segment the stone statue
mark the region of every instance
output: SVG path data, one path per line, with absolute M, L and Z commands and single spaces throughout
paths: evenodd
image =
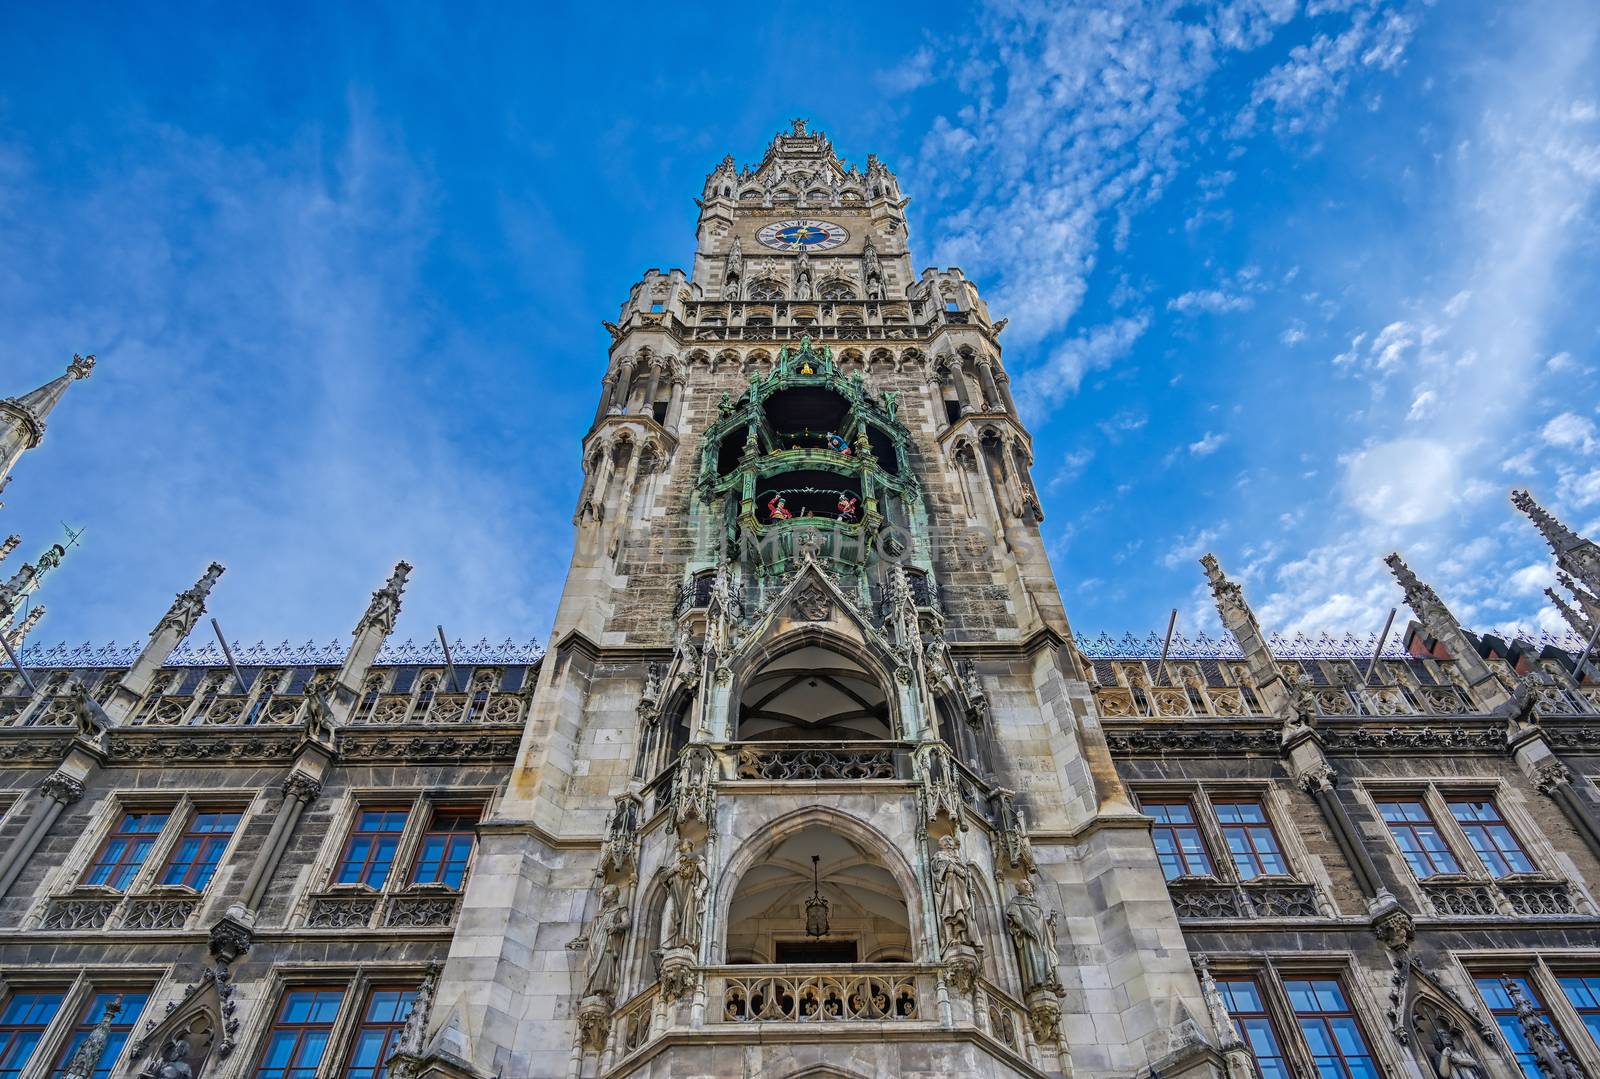
M 1484 1073 L 1481 1064 L 1473 1055 L 1457 1042 L 1457 1032 L 1442 1026 L 1434 1036 L 1434 1067 L 1441 1079 L 1481 1079 Z
M 165 1043 L 157 1057 L 151 1060 L 139 1074 L 139 1079 L 193 1079 L 193 1070 L 187 1062 L 192 1050 L 186 1035 L 181 1035 Z
M 630 925 L 630 915 L 620 899 L 620 889 L 615 885 L 607 885 L 600 891 L 601 909 L 595 916 L 588 935 L 588 975 L 584 995 L 615 995 L 620 979 L 623 948 Z
M 698 951 L 705 892 L 708 884 L 708 877 L 704 858 L 695 852 L 693 844 L 686 839 L 678 841 L 676 858 L 669 870 L 670 877 L 668 887 L 673 909 L 666 942 L 667 947 L 680 947 Z
M 933 875 L 937 909 L 943 929 L 946 945 L 958 944 L 976 946 L 974 923 L 975 902 L 973 881 L 974 867 L 962 857 L 957 841 L 953 835 L 940 836 L 937 850 L 933 857 Z
M 1006 906 L 1005 918 L 1017 955 L 1025 993 L 1041 987 L 1054 988 L 1058 985 L 1057 973 L 1058 953 L 1056 930 L 1057 911 L 1046 912 L 1035 897 L 1033 882 L 1025 876 L 1017 882 L 1017 893 Z

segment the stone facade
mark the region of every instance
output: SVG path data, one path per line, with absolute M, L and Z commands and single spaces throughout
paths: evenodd
M 1030 437 L 1015 411 L 995 319 L 959 269 L 913 271 L 899 182 L 879 160 L 847 168 L 824 137 L 797 121 L 749 168 L 727 159 L 706 178 L 692 270 L 649 271 L 616 318 L 595 419 L 584 440 L 573 558 L 547 651 L 509 646 L 425 650 L 387 644 L 410 567 L 400 563 L 358 620 L 349 649 L 230 652 L 184 648 L 221 565 L 178 595 L 142 649 L 23 651 L 24 675 L 0 675 L 0 1023 L 37 1042 L 18 1079 L 102 1065 L 118 1076 L 282 1077 L 595 1077 L 1509 1075 L 1600 1075 L 1600 929 L 1593 892 L 1600 846 L 1591 760 L 1600 750 L 1600 691 L 1572 641 L 1512 642 L 1468 631 L 1396 555 L 1390 562 L 1416 616 L 1402 642 L 1283 641 L 1264 629 L 1215 558 L 1202 559 L 1228 640 L 1149 643 L 1075 637 L 1043 549 Z M 1597 550 L 1518 493 L 1572 583 L 1574 631 L 1589 631 Z

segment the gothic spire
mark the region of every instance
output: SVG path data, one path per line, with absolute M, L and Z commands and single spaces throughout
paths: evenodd
M 2 541 L 0 541 L 0 561 L 2 561 L 13 552 L 20 543 L 20 535 L 13 534 L 8 536 Z
M 1543 591 L 1572 629 L 1581 636 L 1586 637 L 1591 633 L 1592 629 L 1584 615 L 1567 603 L 1563 597 L 1553 589 L 1547 587 Z
M 1574 596 L 1586 617 L 1592 621 L 1600 621 L 1600 598 L 1581 585 L 1564 571 L 1558 571 L 1556 575 L 1558 582 Z
M 63 374 L 42 386 L 19 397 L 0 399 L 0 486 L 4 481 L 23 452 L 38 446 L 44 437 L 48 418 L 72 382 L 89 377 L 96 362 L 94 355 L 80 356 L 75 354 Z
M 21 648 L 27 635 L 37 624 L 47 611 L 43 605 L 38 605 L 33 607 L 22 621 L 5 632 L 5 640 L 14 650 Z
M 189 589 L 177 594 L 173 603 L 152 632 L 152 637 L 158 636 L 165 630 L 171 629 L 177 631 L 174 645 L 188 635 L 205 611 L 205 602 L 215 584 L 225 570 L 221 563 L 212 562 L 199 580 Z
M 1515 507 L 1527 515 L 1552 549 L 1558 565 L 1580 581 L 1592 592 L 1600 592 L 1600 549 L 1593 542 L 1574 532 L 1536 501 L 1526 489 L 1516 489 L 1511 492 L 1511 501 Z
M 395 564 L 391 576 L 384 585 L 373 593 L 369 606 L 355 627 L 354 634 L 359 636 L 370 627 L 377 627 L 385 638 L 393 632 L 394 624 L 400 609 L 401 597 L 413 566 L 402 560 Z
M 1457 619 L 1434 590 L 1419 579 L 1398 552 L 1393 552 L 1384 558 L 1403 591 L 1406 602 L 1429 635 L 1442 642 L 1472 691 L 1480 696 L 1487 707 L 1497 707 L 1509 697 L 1505 673 L 1484 659 Z

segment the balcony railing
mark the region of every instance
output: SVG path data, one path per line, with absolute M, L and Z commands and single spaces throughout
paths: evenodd
M 796 1023 L 898 1022 L 924 1018 L 922 1002 L 932 974 L 913 967 L 886 964 L 806 968 L 793 966 L 741 966 L 713 968 L 707 971 L 709 998 L 720 1002 L 719 1017 L 723 1023 L 791 1022 Z
M 735 778 L 742 780 L 774 780 L 779 781 L 896 779 L 898 775 L 896 764 L 898 754 L 896 745 L 873 744 L 801 745 L 788 744 L 766 745 L 746 743 L 738 746 L 735 761 Z
M 1169 892 L 1178 918 L 1186 919 L 1314 918 L 1324 914 L 1318 903 L 1318 893 L 1314 886 L 1289 880 L 1246 882 L 1230 884 L 1206 878 L 1186 879 L 1180 878 L 1169 882 Z

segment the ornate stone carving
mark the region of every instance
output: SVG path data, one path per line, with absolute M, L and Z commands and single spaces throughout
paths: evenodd
M 1507 977 L 1502 979 L 1501 984 L 1511 999 L 1523 1034 L 1539 1068 L 1547 1079 L 1583 1079 L 1584 1074 L 1558 1035 L 1528 999 L 1515 979 Z
M 1056 924 L 1057 912 L 1053 910 L 1045 911 L 1035 896 L 1032 880 L 1026 876 L 1017 881 L 1016 892 L 1005 908 L 1006 925 L 1016 951 L 1024 991 L 1040 988 L 1060 989 L 1057 967 L 1059 960 Z
M 1332 765 L 1325 761 L 1319 761 L 1304 768 L 1296 770 L 1293 777 L 1296 784 L 1309 794 L 1313 794 L 1319 791 L 1330 791 L 1335 788 L 1339 774 Z
M 67 931 L 96 930 L 105 928 L 120 903 L 120 899 L 105 898 L 55 899 L 48 906 L 41 924 L 43 929 Z
M 1409 913 L 1398 906 L 1374 919 L 1373 928 L 1375 933 L 1390 951 L 1404 951 L 1409 949 L 1415 938 L 1415 924 Z
M 1544 795 L 1551 796 L 1561 787 L 1572 781 L 1572 773 L 1560 760 L 1550 759 L 1538 764 L 1533 777 L 1534 786 Z
M 321 896 L 312 899 L 306 922 L 307 928 L 322 929 L 364 929 L 369 926 L 378 903 L 377 897 L 359 896 Z
M 170 899 L 138 898 L 129 901 L 121 921 L 121 928 L 136 930 L 159 930 L 172 931 L 184 929 L 190 917 L 199 904 L 197 900 L 185 898 Z
M 296 770 L 289 773 L 280 784 L 280 789 L 285 799 L 294 799 L 308 804 L 317 800 L 322 792 L 322 785 L 321 781 L 303 772 Z
M 930 825 L 942 820 L 953 826 L 965 828 L 964 808 L 957 772 L 948 748 L 943 742 L 930 742 L 918 747 L 916 756 L 919 785 L 919 802 L 924 823 Z
M 423 1069 L 422 1055 L 426 1044 L 426 1034 L 441 968 L 437 962 L 429 965 L 418 987 L 413 1004 L 406 1017 L 387 1064 L 389 1079 L 418 1079 Z
M 77 802 L 85 793 L 85 786 L 82 781 L 57 770 L 41 781 L 38 788 L 44 795 L 65 806 Z
M 804 621 L 817 622 L 831 620 L 833 613 L 833 604 L 831 595 L 815 582 L 809 582 L 796 593 L 790 607 L 797 618 Z
M 608 1036 L 613 1005 L 610 996 L 591 995 L 584 998 L 578 1006 L 577 1017 L 580 1042 L 585 1049 L 597 1052 L 604 1050 Z
M 411 894 L 392 896 L 386 905 L 382 924 L 388 928 L 446 928 L 454 924 L 459 903 L 457 895 L 453 894 Z
M 226 914 L 213 926 L 208 935 L 208 947 L 211 955 L 216 958 L 223 969 L 248 952 L 253 943 L 253 933 L 249 926 L 238 920 L 230 913 Z
M 170 608 L 153 629 L 151 636 L 155 637 L 167 630 L 175 631 L 177 637 L 181 638 L 188 635 L 205 611 L 205 600 L 225 569 L 221 563 L 211 562 L 203 576 L 189 589 L 178 594 Z
M 355 627 L 354 634 L 359 636 L 367 630 L 376 628 L 385 638 L 392 633 L 401 605 L 401 597 L 409 575 L 413 567 L 405 561 L 399 561 L 395 565 L 391 576 L 384 586 L 373 593 L 368 607 Z
M 1020 871 L 1027 877 L 1038 871 L 1025 819 L 1021 810 L 1014 803 L 1014 792 L 1000 787 L 991 796 L 994 818 L 998 829 L 996 848 L 1004 864 L 996 869 L 1007 868 Z
M 691 744 L 680 755 L 674 780 L 671 808 L 669 818 L 673 831 L 684 832 L 687 825 L 696 824 L 709 828 L 714 819 L 715 807 L 715 782 L 717 774 L 717 762 L 714 754 L 707 746 Z
M 679 999 L 692 991 L 695 983 L 695 949 L 684 947 L 666 947 L 661 954 L 659 968 L 659 979 L 663 999 L 669 1003 Z
M 109 1042 L 111 1027 L 122 1008 L 122 996 L 119 995 L 107 1004 L 100 1019 L 84 1038 L 64 1069 L 60 1073 L 60 1079 L 93 1079 L 100 1065 L 100 1059 Z
M 1209 1018 L 1218 1038 L 1218 1048 L 1225 1051 L 1244 1046 L 1236 1030 L 1222 994 L 1210 969 L 1209 957 L 1204 953 L 1195 953 L 1192 957 Z
M 625 876 L 631 873 L 636 863 L 640 806 L 638 797 L 625 793 L 616 797 L 613 809 L 607 818 L 597 873 L 600 877 Z
M 770 749 L 755 747 L 744 747 L 739 750 L 736 775 L 742 780 L 835 780 L 894 779 L 896 774 L 893 750 L 797 749 Z
M 947 949 L 953 945 L 978 946 L 975 924 L 975 906 L 974 877 L 977 870 L 962 854 L 955 835 L 940 836 L 932 861 L 932 875 L 942 940 Z
M 1026 995 L 1026 1003 L 1030 1023 L 1036 1040 L 1041 1044 L 1050 1045 L 1058 1043 L 1060 1038 L 1061 1005 L 1056 992 L 1049 988 L 1037 988 Z

